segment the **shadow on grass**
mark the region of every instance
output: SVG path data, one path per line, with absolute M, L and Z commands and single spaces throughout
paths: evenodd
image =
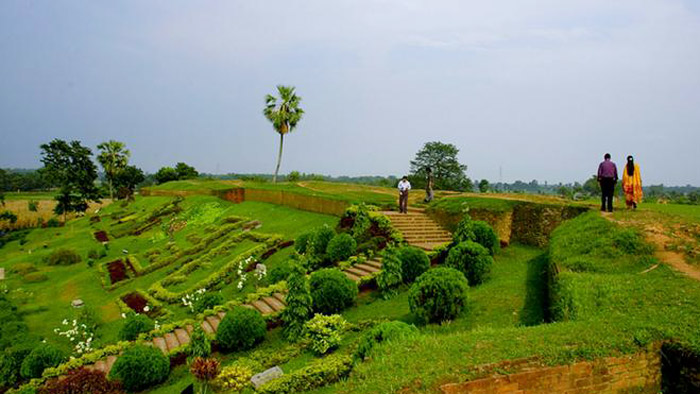
M 542 253 L 528 262 L 526 282 L 526 295 L 524 304 L 520 316 L 520 323 L 525 326 L 532 326 L 542 324 L 547 321 L 548 300 L 547 289 L 547 258 L 546 254 Z

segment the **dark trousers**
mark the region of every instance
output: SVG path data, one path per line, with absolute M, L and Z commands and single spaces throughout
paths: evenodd
M 403 213 L 407 213 L 408 192 L 409 191 L 401 191 L 399 195 L 399 204 L 400 212 Z
M 616 182 L 615 178 L 601 178 L 600 183 L 602 194 L 601 210 L 611 212 L 613 211 L 613 199 Z

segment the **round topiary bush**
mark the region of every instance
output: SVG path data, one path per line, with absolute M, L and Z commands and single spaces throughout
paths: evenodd
M 332 268 L 318 270 L 310 276 L 310 289 L 314 311 L 320 313 L 328 315 L 338 313 L 353 303 L 358 293 L 357 285 L 338 269 Z
M 307 252 L 309 244 L 312 239 L 313 235 L 313 232 L 308 232 L 300 235 L 296 238 L 294 245 L 295 250 L 299 253 L 303 254 Z
M 24 360 L 23 360 L 20 371 L 21 376 L 28 379 L 41 377 L 44 369 L 51 367 L 55 367 L 64 361 L 66 357 L 59 349 L 47 344 L 41 344 L 32 350 Z
M 344 261 L 355 254 L 357 249 L 357 243 L 351 235 L 345 233 L 334 236 L 328 244 L 326 252 L 332 262 Z
M 468 287 L 467 280 L 461 272 L 452 268 L 441 267 L 429 270 L 418 278 L 412 286 L 409 292 L 409 305 L 411 312 L 415 314 L 422 320 L 433 323 L 438 323 L 456 318 L 466 307 Z
M 216 339 L 219 346 L 225 351 L 242 350 L 249 349 L 264 339 L 267 327 L 264 319 L 260 313 L 256 310 L 240 307 L 238 307 L 227 313 L 219 325 L 216 335 Z
M 413 283 L 416 279 L 430 268 L 430 260 L 425 252 L 421 249 L 412 246 L 408 246 L 400 249 L 398 253 L 399 260 L 401 261 L 402 276 L 404 283 Z
M 286 281 L 291 273 L 293 269 L 295 262 L 291 259 L 287 259 L 271 269 L 267 275 L 267 279 L 268 283 L 273 284 L 277 283 L 281 281 Z
M 470 241 L 464 241 L 450 249 L 445 265 L 448 267 L 454 268 L 462 272 L 468 281 L 469 285 L 474 286 L 481 284 L 488 279 L 493 263 L 493 259 L 486 248 L 476 242 Z
M 154 329 L 154 322 L 150 319 L 147 316 L 133 313 L 129 313 L 126 318 L 124 324 L 118 333 L 121 340 L 130 341 L 136 340 L 141 333 L 146 333 Z
M 69 249 L 58 249 L 50 254 L 47 258 L 46 263 L 49 265 L 70 265 L 80 263 L 81 259 L 80 255 L 74 251 Z
M 326 225 L 325 225 L 315 230 L 311 238 L 309 247 L 307 245 L 307 252 L 310 252 L 314 255 L 320 257 L 325 255 L 329 242 L 336 236 L 335 231 Z
M 113 366 L 109 375 L 110 379 L 116 380 L 120 381 L 125 389 L 131 392 L 136 391 L 140 391 L 165 381 L 170 371 L 170 361 L 158 348 L 141 345 L 136 345 L 127 349 L 118 357 Z
M 361 338 L 354 354 L 355 357 L 361 360 L 365 359 L 376 345 L 386 341 L 406 338 L 417 334 L 418 330 L 415 326 L 399 321 L 392 321 L 382 323 L 365 332 Z
M 206 310 L 214 308 L 215 306 L 223 304 L 224 300 L 223 296 L 219 293 L 213 293 L 204 293 L 201 297 L 197 298 L 193 305 L 194 311 L 196 313 L 201 313 Z
M 468 240 L 474 240 L 474 234 L 471 227 L 472 221 L 471 217 L 466 213 L 462 220 L 459 222 L 457 227 L 453 234 L 453 244 L 455 245 Z
M 473 241 L 485 247 L 489 252 L 493 256 L 500 246 L 500 242 L 498 236 L 494 230 L 487 222 L 483 221 L 471 221 L 471 231 L 473 235 Z

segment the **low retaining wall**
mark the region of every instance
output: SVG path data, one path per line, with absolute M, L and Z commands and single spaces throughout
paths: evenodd
M 613 357 L 561 366 L 549 367 L 536 367 L 534 362 L 507 362 L 489 366 L 491 370 L 511 369 L 515 366 L 517 371 L 513 374 L 492 376 L 461 383 L 447 384 L 440 387 L 443 394 L 485 394 L 490 393 L 513 394 L 588 393 L 640 393 L 657 394 L 661 389 L 661 358 L 659 346 L 655 346 L 647 351 L 629 356 Z

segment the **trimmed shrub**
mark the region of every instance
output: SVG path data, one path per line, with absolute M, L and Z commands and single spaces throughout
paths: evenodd
M 45 274 L 41 272 L 33 272 L 27 274 L 23 276 L 23 281 L 26 283 L 39 283 L 48 280 L 48 276 Z
M 250 379 L 253 375 L 253 371 L 248 366 L 236 365 L 235 364 L 231 366 L 225 367 L 218 376 L 212 383 L 212 385 L 217 391 L 236 392 L 242 391 L 242 390 L 250 385 Z
M 404 283 L 410 284 L 416 280 L 416 279 L 430 268 L 430 260 L 426 253 L 421 249 L 410 246 L 399 249 L 398 253 L 398 257 L 401 262 L 401 272 Z
M 313 310 L 318 313 L 327 314 L 331 314 L 338 313 L 353 303 L 358 293 L 357 285 L 338 269 L 332 268 L 318 270 L 310 276 L 310 289 L 313 305 Z
M 292 259 L 287 259 L 275 267 L 270 270 L 267 276 L 268 283 L 273 284 L 277 283 L 281 281 L 286 281 L 291 273 L 292 273 L 295 263 Z
M 312 299 L 307 278 L 304 269 L 297 265 L 292 265 L 292 271 L 288 278 L 287 284 L 288 292 L 285 299 L 286 307 L 282 312 L 283 331 L 286 338 L 291 341 L 296 341 L 302 337 L 304 329 L 304 323 L 309 319 L 312 309 Z
M 462 272 L 468 281 L 469 285 L 474 286 L 481 284 L 488 279 L 493 263 L 493 259 L 486 248 L 479 244 L 472 241 L 464 241 L 450 249 L 445 265 L 448 267 L 454 268 Z
M 216 335 L 217 342 L 222 349 L 228 351 L 249 349 L 264 339 L 266 332 L 266 324 L 264 319 L 260 313 L 256 310 L 240 307 L 236 307 L 225 315 L 218 328 Z
M 322 355 L 336 348 L 340 345 L 342 338 L 341 334 L 347 323 L 343 317 L 339 315 L 334 315 L 326 316 L 321 314 L 317 314 L 305 324 L 306 332 L 306 336 L 311 342 L 311 349 L 319 355 Z
M 32 350 L 23 361 L 21 367 L 21 376 L 28 379 L 41 377 L 44 369 L 57 366 L 64 361 L 66 357 L 59 349 L 47 344 L 41 344 Z
M 53 217 L 49 219 L 48 219 L 46 223 L 46 226 L 50 228 L 60 227 L 60 222 L 57 218 Z
M 453 234 L 453 243 L 455 245 L 468 240 L 474 240 L 474 234 L 471 225 L 472 221 L 471 217 L 467 214 L 465 214 L 462 220 L 458 224 L 456 229 Z
M 483 221 L 472 221 L 470 226 L 473 237 L 473 241 L 485 247 L 489 252 L 493 256 L 500 246 L 500 242 L 498 236 L 494 230 L 487 222 Z
M 222 305 L 224 302 L 224 298 L 220 293 L 216 293 L 208 292 L 197 298 L 193 305 L 194 313 L 201 313 L 207 309 L 211 309 L 218 305 Z
M 332 262 L 344 261 L 355 254 L 357 249 L 357 243 L 353 237 L 345 233 L 334 236 L 328 244 L 326 250 L 327 255 Z
M 468 283 L 462 272 L 451 268 L 442 267 L 429 270 L 418 278 L 412 286 L 409 292 L 409 306 L 411 311 L 424 321 L 438 323 L 456 318 L 465 309 L 467 301 Z
M 316 360 L 310 365 L 287 374 L 264 385 L 257 389 L 255 393 L 266 394 L 289 394 L 307 391 L 319 387 L 334 383 L 347 376 L 353 368 L 353 358 L 347 355 L 337 354 Z
M 32 350 L 28 347 L 19 349 L 8 349 L 3 352 L 0 352 L 0 388 L 15 386 L 21 379 L 21 367 L 23 361 Z
M 311 238 L 310 243 L 307 247 L 307 251 L 318 257 L 324 257 L 329 243 L 336 235 L 333 229 L 326 225 L 325 225 L 315 230 Z
M 83 394 L 87 393 L 94 394 L 118 394 L 123 393 L 120 383 L 107 380 L 105 373 L 98 370 L 89 370 L 85 368 L 81 368 L 69 371 L 65 377 L 51 379 L 42 387 L 38 391 L 39 394 Z
M 136 340 L 141 333 L 146 333 L 154 329 L 154 322 L 146 316 L 141 314 L 129 313 L 122 327 L 119 332 L 119 336 L 121 340 L 130 341 Z
M 135 345 L 125 350 L 121 356 L 119 356 L 113 366 L 109 376 L 111 379 L 120 381 L 125 389 L 129 391 L 140 391 L 165 381 L 170 371 L 170 361 L 158 348 L 141 345 Z
M 29 273 L 35 272 L 39 270 L 37 268 L 34 264 L 30 263 L 18 263 L 9 268 L 10 272 L 23 276 Z
M 383 296 L 386 297 L 394 293 L 396 288 L 403 283 L 402 275 L 401 262 L 395 249 L 391 248 L 384 252 L 382 260 L 382 269 L 376 277 L 377 288 L 381 291 Z
M 306 253 L 308 251 L 308 247 L 313 237 L 313 232 L 308 232 L 300 235 L 296 238 L 294 245 L 295 250 L 299 253 L 302 254 Z
M 76 264 L 81 262 L 81 258 L 78 253 L 72 250 L 68 249 L 58 249 L 50 254 L 45 261 L 49 265 L 69 265 Z
M 415 326 L 399 321 L 392 321 L 382 323 L 367 331 L 363 335 L 360 340 L 354 355 L 358 359 L 363 360 L 368 356 L 372 349 L 380 343 L 392 340 L 401 339 L 417 334 L 418 330 Z

